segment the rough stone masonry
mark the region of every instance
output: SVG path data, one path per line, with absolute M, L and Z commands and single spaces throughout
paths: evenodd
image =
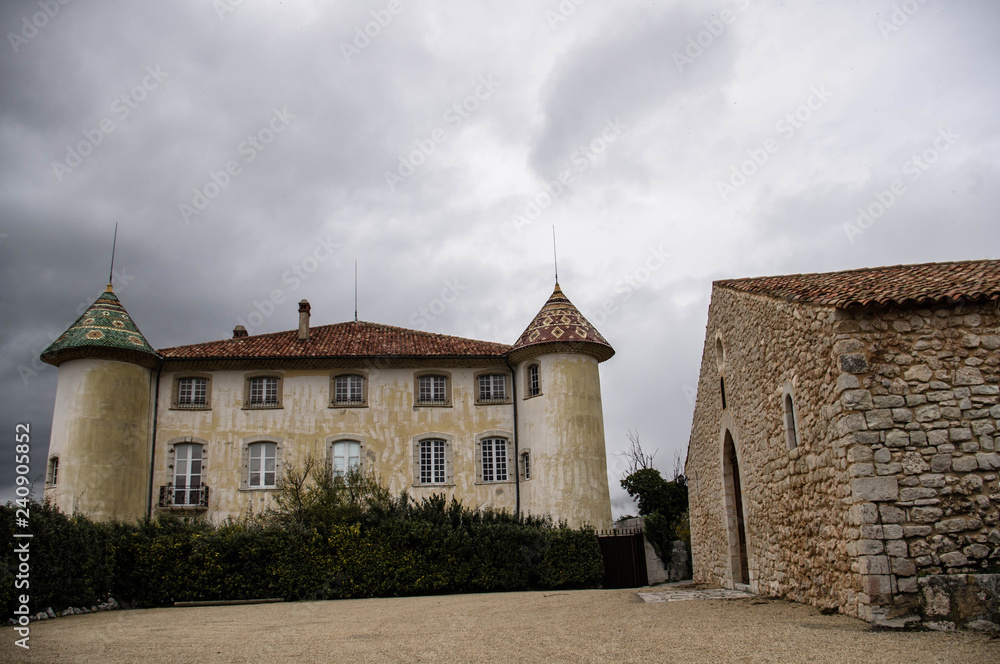
M 772 278 L 762 287 L 741 282 L 717 282 L 713 291 L 686 470 L 691 485 L 691 525 L 695 580 L 732 586 L 743 582 L 759 593 L 782 596 L 874 621 L 920 613 L 919 576 L 1000 571 L 1000 436 L 1000 335 L 998 301 L 950 300 L 945 304 L 838 306 L 764 292 L 782 278 Z M 734 465 L 738 466 L 739 492 L 734 491 Z

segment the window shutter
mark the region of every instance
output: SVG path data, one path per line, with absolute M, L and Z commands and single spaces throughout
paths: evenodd
M 452 452 L 452 445 L 450 441 L 445 440 L 445 484 L 454 484 L 454 476 Z

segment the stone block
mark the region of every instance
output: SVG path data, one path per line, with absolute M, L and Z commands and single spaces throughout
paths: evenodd
M 864 414 L 860 413 L 851 413 L 840 418 L 837 425 L 839 436 L 844 436 L 851 433 L 868 429 L 865 419 Z
M 878 408 L 897 408 L 905 406 L 905 398 L 898 395 L 881 395 L 873 397 L 873 405 Z
M 893 428 L 894 424 L 891 417 L 891 409 L 876 409 L 865 412 L 865 421 L 869 430 L 881 430 Z
M 863 353 L 847 353 L 839 356 L 839 363 L 842 371 L 853 374 L 859 374 L 868 372 L 869 366 L 867 359 Z
M 921 394 L 911 394 L 906 397 L 906 404 L 908 407 L 912 407 L 924 404 L 928 401 L 925 395 Z
M 979 369 L 974 367 L 963 367 L 956 370 L 954 381 L 955 385 L 980 385 L 985 382 Z
M 899 524 L 907 522 L 906 514 L 903 509 L 890 505 L 880 505 L 878 508 L 878 516 L 881 520 L 883 524 Z
M 903 525 L 891 523 L 887 523 L 882 526 L 883 528 L 882 539 L 887 540 L 897 540 L 903 538 Z
M 833 347 L 833 353 L 836 355 L 841 355 L 849 353 L 862 353 L 864 350 L 864 343 L 858 339 L 848 338 L 836 340 Z
M 932 532 L 932 527 L 925 525 L 903 525 L 903 531 L 904 537 L 910 538 L 911 537 L 924 537 L 930 535 Z
M 948 442 L 948 434 L 947 430 L 939 429 L 935 429 L 927 432 L 928 440 L 928 444 L 934 446 L 945 444 Z
M 896 477 L 856 477 L 850 480 L 853 502 L 863 502 L 894 501 L 898 499 L 898 483 Z
M 864 556 L 877 555 L 883 553 L 884 549 L 883 541 L 875 539 L 862 539 L 857 542 L 857 552 L 859 556 Z
M 845 410 L 870 410 L 873 406 L 873 401 L 871 393 L 868 390 L 856 389 L 844 391 L 841 397 L 841 404 Z
M 858 557 L 859 567 L 858 571 L 862 574 L 890 574 L 890 565 L 888 557 L 884 555 L 863 555 Z
M 873 453 L 871 447 L 864 445 L 852 445 L 847 452 L 847 460 L 849 463 L 870 462 L 873 458 Z
M 887 575 L 863 575 L 863 591 L 870 596 L 887 596 L 891 594 L 892 588 L 891 577 Z
M 916 420 L 919 422 L 930 422 L 940 419 L 941 414 L 939 406 L 935 404 L 930 404 L 919 407 L 917 407 L 914 412 Z
M 850 389 L 855 389 L 860 387 L 860 380 L 852 374 L 842 373 L 838 376 L 837 383 L 837 391 L 840 392 Z
M 968 558 L 962 553 L 958 551 L 953 551 L 939 556 L 942 563 L 947 567 L 958 567 L 968 565 Z
M 875 475 L 875 469 L 873 464 L 869 463 L 856 463 L 850 465 L 848 468 L 848 472 L 851 477 L 871 477 Z
M 934 523 L 938 521 L 943 514 L 943 510 L 935 507 L 913 507 L 910 512 L 910 520 L 917 523 Z
M 903 577 L 897 578 L 897 588 L 900 593 L 914 593 L 918 592 L 917 578 L 912 576 L 908 577 Z
M 918 446 L 925 446 L 928 442 L 928 438 L 926 433 L 922 431 L 911 431 L 910 434 L 910 439 L 911 445 Z
M 891 563 L 891 567 L 892 573 L 903 577 L 916 575 L 916 567 L 913 562 L 906 558 L 892 558 Z
M 967 546 L 963 549 L 963 553 L 969 558 L 976 559 L 983 559 L 990 555 L 990 547 L 978 543 Z
M 961 532 L 968 529 L 968 521 L 964 518 L 959 517 L 957 518 L 944 519 L 936 523 L 934 527 L 937 533 L 950 533 Z
M 921 382 L 928 382 L 933 376 L 932 370 L 925 364 L 921 364 L 910 367 L 904 374 L 904 378 L 907 380 L 913 380 Z
M 978 440 L 972 440 L 972 441 L 961 443 L 959 447 L 960 452 L 968 454 L 973 453 L 979 452 L 980 446 Z
M 949 440 L 952 442 L 960 442 L 972 440 L 972 432 L 970 428 L 966 427 L 957 427 L 949 429 Z
M 911 440 L 909 433 L 903 430 L 895 429 L 887 432 L 886 435 L 885 444 L 889 447 L 905 447 L 909 445 Z M 878 427 L 872 426 L 873 429 Z
M 931 460 L 931 470 L 935 473 L 942 473 L 950 471 L 952 466 L 952 458 L 950 454 L 935 454 Z
M 979 420 L 969 423 L 973 434 L 977 437 L 985 435 L 992 435 L 997 430 L 990 420 Z
M 979 469 L 979 463 L 977 457 L 971 456 L 965 456 L 961 457 L 955 458 L 952 461 L 952 468 L 954 472 L 970 472 Z
M 941 418 L 948 420 L 960 420 L 962 416 L 961 409 L 953 406 L 947 406 L 941 405 Z
M 906 408 L 891 408 L 891 416 L 894 422 L 899 423 L 909 423 L 913 421 L 914 417 L 913 412 Z
M 901 462 L 903 472 L 908 475 L 914 475 L 925 472 L 931 467 L 925 462 L 922 456 L 919 452 L 911 451 L 905 453 Z
M 875 464 L 876 474 L 880 476 L 889 475 L 897 475 L 902 472 L 902 466 L 898 461 L 885 464 Z
M 885 550 L 887 555 L 895 557 L 905 557 L 908 555 L 907 551 L 908 547 L 906 542 L 902 540 L 890 540 L 885 542 Z
M 879 514 L 878 507 L 873 503 L 858 503 L 850 507 L 848 514 L 849 522 L 854 525 L 869 524 L 876 523 L 879 519 Z
M 981 337 L 981 343 L 982 347 L 991 350 L 995 350 L 1000 348 L 1000 336 L 994 335 L 985 335 Z
M 882 448 L 874 453 L 874 460 L 876 463 L 883 464 L 890 462 L 892 458 L 892 451 L 887 448 Z
M 920 483 L 922 486 L 934 488 L 940 488 L 945 486 L 945 476 L 941 474 L 925 474 L 920 476 Z
M 979 470 L 995 470 L 1000 469 L 1000 454 L 994 453 L 980 453 L 975 455 Z
M 902 501 L 911 501 L 926 498 L 932 498 L 937 497 L 937 490 L 932 488 L 917 487 L 915 488 L 906 488 L 900 489 L 899 498 Z

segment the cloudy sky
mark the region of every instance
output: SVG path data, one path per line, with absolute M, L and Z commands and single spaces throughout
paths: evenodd
M 385 0 L 345 3 L 294 1 L 88 2 L 8 0 L 0 13 L 0 244 L 0 426 L 12 440 L 15 422 L 31 423 L 34 473 L 43 472 L 58 371 L 36 358 L 101 293 L 107 278 L 114 223 L 119 222 L 116 292 L 154 348 L 227 338 L 238 322 L 260 333 L 295 328 L 298 300 L 308 298 L 317 325 L 352 319 L 354 261 L 360 265 L 360 319 L 512 344 L 552 291 L 552 227 L 557 229 L 561 287 L 618 351 L 601 369 L 610 479 L 615 515 L 634 510 L 618 485 L 630 428 L 666 473 L 686 447 L 713 279 L 833 270 L 892 264 L 997 257 L 1000 157 L 1000 4 L 990 0 L 843 0 L 836 2 L 551 0 L 453 3 Z M 0 463 L 0 499 L 12 498 L 13 452 L 10 444 Z

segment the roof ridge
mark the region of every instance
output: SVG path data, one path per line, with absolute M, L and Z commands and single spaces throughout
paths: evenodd
M 967 259 L 964 260 L 902 264 L 854 268 L 824 272 L 793 273 L 777 275 L 762 275 L 751 277 L 730 278 L 713 280 L 713 283 L 753 281 L 759 279 L 779 279 L 795 277 L 823 276 L 858 273 L 901 268 L 912 268 L 969 264 L 974 263 L 987 263 L 996 259 Z

